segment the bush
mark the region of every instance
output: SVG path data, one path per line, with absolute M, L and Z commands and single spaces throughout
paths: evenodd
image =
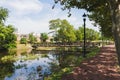
M 25 38 L 21 38 L 20 43 L 23 44 L 27 44 L 27 39 Z

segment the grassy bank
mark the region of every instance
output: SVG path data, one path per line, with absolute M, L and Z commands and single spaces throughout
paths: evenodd
M 45 80 L 61 80 L 62 76 L 63 75 L 72 73 L 74 67 L 79 66 L 81 62 L 82 62 L 87 59 L 88 59 L 97 55 L 97 52 L 98 54 L 100 49 L 97 47 L 93 47 L 95 48 L 92 48 L 90 53 L 86 55 L 86 58 L 83 58 L 81 55 L 79 58 L 76 62 L 75 66 L 71 66 L 63 68 L 61 68 L 58 70 L 52 73 L 49 77 L 45 77 Z
M 32 44 L 17 44 L 17 50 L 27 50 L 32 48 L 31 45 Z
M 55 47 L 39 47 L 35 50 L 55 50 L 57 48 Z

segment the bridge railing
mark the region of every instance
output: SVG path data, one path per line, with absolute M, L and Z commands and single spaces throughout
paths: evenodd
M 64 43 L 58 42 L 60 43 L 36 43 L 31 46 L 35 48 L 40 47 L 83 47 L 84 43 L 82 42 L 74 42 L 72 43 L 68 42 Z M 101 42 L 86 42 L 86 47 L 91 46 L 91 47 L 96 46 L 100 46 L 101 44 Z

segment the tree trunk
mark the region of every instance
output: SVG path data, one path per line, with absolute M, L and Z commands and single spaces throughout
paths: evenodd
M 118 59 L 119 67 L 120 65 L 120 6 L 119 2 L 115 2 L 118 4 L 115 4 L 111 3 L 111 10 L 112 22 L 113 26 L 112 29 L 115 43 L 116 51 Z

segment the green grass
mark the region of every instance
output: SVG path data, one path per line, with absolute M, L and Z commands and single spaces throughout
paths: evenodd
M 38 47 L 37 50 L 54 50 L 56 48 L 54 47 Z
M 74 67 L 67 67 L 63 68 L 58 71 L 53 72 L 50 76 L 46 78 L 45 76 L 45 80 L 61 80 L 62 76 L 68 74 L 72 73 Z M 81 55 L 77 61 L 75 66 L 77 66 L 81 64 L 81 62 L 82 62 L 87 59 L 88 59 L 97 55 L 97 52 L 98 54 L 100 49 L 97 47 L 93 47 L 95 48 L 92 48 L 90 53 L 85 56 L 87 57 L 83 58 Z

